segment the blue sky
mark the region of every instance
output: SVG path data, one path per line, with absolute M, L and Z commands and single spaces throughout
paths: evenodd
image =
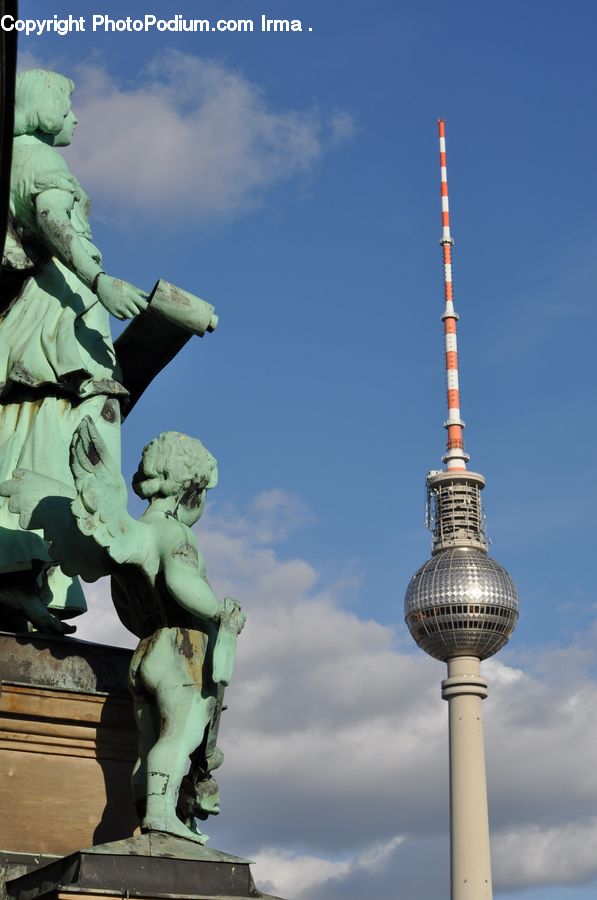
M 521 619 L 513 639 L 496 664 L 497 699 L 485 715 L 513 728 L 517 672 L 532 711 L 541 698 L 545 714 L 525 749 L 554 759 L 524 810 L 500 805 L 499 752 L 487 745 L 499 840 L 541 829 L 527 856 L 596 834 L 597 785 L 562 782 L 556 750 L 550 752 L 553 685 L 566 673 L 561 701 L 597 705 L 592 635 L 597 607 L 590 561 L 594 510 L 596 198 L 594 170 L 597 16 L 593 3 L 419 2 L 276 2 L 269 7 L 246 2 L 76 4 L 22 2 L 21 15 L 140 15 L 260 18 L 262 12 L 301 20 L 314 31 L 295 34 L 79 34 L 20 39 L 23 60 L 54 67 L 77 80 L 74 103 L 81 125 L 65 157 L 95 201 L 94 233 L 108 271 L 148 288 L 161 276 L 214 302 L 221 319 L 217 333 L 192 343 L 150 389 L 123 428 L 124 470 L 134 472 L 141 446 L 158 431 L 173 428 L 199 436 L 220 461 L 221 480 L 199 533 L 214 555 L 216 582 L 234 590 L 266 632 L 272 612 L 262 598 L 280 599 L 279 630 L 289 626 L 294 609 L 339 628 L 335 675 L 341 681 L 353 658 L 343 655 L 360 628 L 389 660 L 387 673 L 413 671 L 438 693 L 442 667 L 419 658 L 401 621 L 407 579 L 430 553 L 423 518 L 425 472 L 440 465 L 445 433 L 437 117 L 446 118 L 463 417 L 471 466 L 486 475 L 485 507 L 493 555 L 511 571 L 521 595 Z M 305 896 L 330 900 L 363 877 L 376 878 L 381 898 L 391 871 L 407 872 L 408 841 L 437 841 L 437 885 L 445 884 L 446 847 L 441 826 L 428 824 L 448 797 L 440 797 L 413 830 L 360 824 L 350 840 L 328 810 L 327 836 L 317 837 L 310 810 L 300 810 L 302 829 L 279 836 L 262 821 L 247 839 L 240 803 L 224 809 L 217 844 L 262 855 L 283 886 L 293 866 L 322 871 Z M 549 874 L 503 865 L 496 894 L 504 900 L 583 900 L 594 895 L 597 868 L 570 854 Z M 422 869 L 408 881 L 409 897 L 421 900 L 437 895 Z M 260 683 L 257 631 L 239 672 Z M 429 727 L 399 691 L 402 712 L 395 727 Z M 281 726 L 273 717 L 262 733 L 275 747 Z M 281 660 L 271 665 L 284 686 L 290 664 Z M 426 715 L 444 720 L 445 711 L 436 698 Z M 330 728 L 345 708 L 329 701 Z M 371 863 L 370 837 L 386 848 Z M 579 795 L 563 813 L 557 783 L 568 798 Z M 272 574 L 267 586 L 253 561 Z M 273 799 L 270 816 L 287 814 Z M 274 776 L 263 790 L 281 791 Z M 439 730 L 437 766 L 443 765 Z M 242 719 L 231 729 L 242 738 Z

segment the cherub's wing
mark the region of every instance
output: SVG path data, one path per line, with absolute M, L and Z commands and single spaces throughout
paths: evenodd
M 70 454 L 70 465 L 74 480 L 77 495 L 70 505 L 78 528 L 82 534 L 89 537 L 106 550 L 113 561 L 117 563 L 141 564 L 143 560 L 143 527 L 127 513 L 127 488 L 118 466 L 90 417 L 86 416 L 76 430 L 71 443 Z
M 76 495 L 73 487 L 43 475 L 20 468 L 14 471 L 11 479 L 0 484 L 0 495 L 8 498 L 8 510 L 19 516 L 19 525 L 24 530 L 38 530 L 43 532 L 44 538 L 48 545 L 48 552 L 51 559 L 58 560 L 66 573 L 70 575 L 81 574 L 88 580 L 95 580 L 102 572 L 88 577 L 91 573 L 95 573 L 99 562 L 97 552 L 86 553 L 82 547 L 80 535 L 74 526 L 71 503 Z
M 66 576 L 80 575 L 85 581 L 94 581 L 109 572 L 108 559 L 105 550 L 91 539 L 84 537 L 76 526 L 71 504 L 76 497 L 74 487 L 32 471 L 20 468 L 14 471 L 11 479 L 0 484 L 0 495 L 8 498 L 9 511 L 19 515 L 19 526 L 25 530 L 42 531 L 48 546 L 49 558 L 58 562 Z
M 23 530 L 32 529 L 45 529 L 46 524 L 51 528 L 50 516 L 45 517 L 42 510 L 41 519 L 48 518 L 48 522 L 40 521 L 39 508 L 41 503 L 49 498 L 56 499 L 57 507 L 64 508 L 66 503 L 67 510 L 75 496 L 74 488 L 59 481 L 26 469 L 15 469 L 11 479 L 0 484 L 0 495 L 9 498 L 9 511 L 19 515 L 19 525 Z M 52 541 L 52 533 L 45 535 L 46 540 Z

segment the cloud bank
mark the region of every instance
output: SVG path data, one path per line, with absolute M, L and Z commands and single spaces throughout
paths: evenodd
M 221 771 L 224 815 L 209 823 L 212 845 L 256 859 L 255 876 L 261 888 L 298 900 L 362 900 L 367 897 L 432 900 L 445 895 L 449 879 L 448 834 L 447 704 L 439 698 L 443 667 L 413 648 L 400 623 L 393 629 L 342 608 L 346 590 L 366 590 L 350 576 L 326 585 L 308 560 L 283 557 L 275 542 L 309 520 L 301 500 L 281 490 L 260 495 L 244 513 L 211 507 L 199 531 L 199 543 L 207 561 L 210 580 L 219 594 L 240 597 L 249 619 L 240 640 L 237 670 L 228 695 L 220 742 L 227 759 Z M 517 654 L 515 645 L 499 658 L 484 663 L 491 694 L 484 704 L 495 892 L 589 883 L 597 878 L 597 773 L 593 762 L 597 736 L 597 682 L 591 669 L 590 634 L 583 644 Z M 123 635 L 101 587 L 91 589 L 93 612 L 81 622 L 81 637 L 114 640 Z
M 101 63 L 83 64 L 70 73 L 77 83 L 72 103 L 80 122 L 72 145 L 66 152 L 69 165 L 98 204 L 121 217 L 143 215 L 144 219 L 162 224 L 177 220 L 228 219 L 241 215 L 259 203 L 269 189 L 292 178 L 308 176 L 328 151 L 354 134 L 354 124 L 350 115 L 342 110 L 323 113 L 314 108 L 305 110 L 277 110 L 271 107 L 261 89 L 241 73 L 217 61 L 204 59 L 172 50 L 161 54 L 131 83 L 116 81 Z M 36 62 L 29 57 L 27 68 Z

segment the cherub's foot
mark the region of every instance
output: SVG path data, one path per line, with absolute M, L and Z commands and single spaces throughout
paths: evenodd
M 175 815 L 174 817 L 169 817 L 164 820 L 155 821 L 147 817 L 143 821 L 141 827 L 142 832 L 159 832 L 171 834 L 203 845 L 209 840 L 209 836 L 201 832 L 195 832 L 183 824 Z

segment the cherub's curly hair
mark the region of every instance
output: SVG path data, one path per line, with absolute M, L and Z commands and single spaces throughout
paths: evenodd
M 133 479 L 132 485 L 136 494 L 146 500 L 156 496 L 166 497 L 175 495 L 182 490 L 195 486 L 203 490 L 216 486 L 217 480 L 217 461 L 200 441 L 177 432 L 165 432 L 150 442 L 144 449 L 139 467 Z
M 64 119 L 71 107 L 71 95 L 75 84 L 68 78 L 58 73 L 39 69 L 30 69 L 18 74 L 16 79 L 15 98 L 14 135 L 33 134 L 38 131 L 48 134 L 58 134 L 63 127 Z

